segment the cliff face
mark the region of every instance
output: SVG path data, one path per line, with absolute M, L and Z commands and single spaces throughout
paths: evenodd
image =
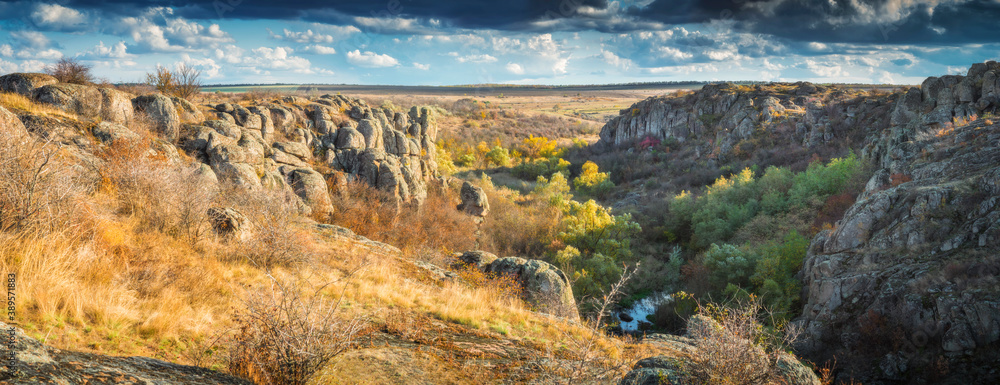
M 1000 381 L 1000 355 L 1000 257 L 995 253 L 1000 247 L 1000 119 L 992 117 L 1000 107 L 1000 63 L 975 63 L 965 76 L 930 77 L 918 87 L 886 95 L 834 89 L 802 83 L 759 86 L 710 85 L 687 96 L 651 98 L 631 106 L 601 129 L 601 142 L 614 146 L 628 146 L 650 137 L 662 140 L 670 138 L 699 149 L 696 157 L 713 150 L 721 160 L 759 132 L 784 134 L 786 142 L 794 146 L 843 145 L 857 151 L 876 171 L 863 192 L 833 230 L 822 231 L 813 239 L 799 276 L 804 284 L 803 312 L 796 322 L 805 332 L 798 351 L 818 363 L 835 357 L 847 376 L 869 383 L 924 382 L 982 383 Z
M 724 158 L 733 152 L 739 143 L 761 134 L 780 136 L 781 141 L 798 146 L 810 147 L 838 140 L 850 141 L 888 125 L 887 117 L 895 95 L 874 96 L 865 91 L 819 86 L 807 83 L 778 83 L 764 86 L 739 86 L 731 84 L 710 84 L 691 94 L 680 97 L 672 96 L 649 98 L 621 111 L 621 115 L 607 123 L 600 132 L 601 142 L 614 146 L 626 146 L 649 137 L 660 140 L 672 139 L 684 143 L 693 140 L 709 141 L 713 146 L 706 149 Z
M 893 126 L 871 136 L 863 153 L 878 169 L 855 204 L 833 230 L 821 232 L 813 240 L 801 274 L 806 289 L 804 311 L 799 322 L 807 333 L 801 349 L 818 357 L 850 357 L 851 371 L 871 379 L 922 381 L 965 380 L 996 381 L 1000 376 L 995 366 L 1000 338 L 1000 289 L 997 285 L 1000 263 L 996 251 L 1000 245 L 1000 123 L 989 117 L 998 107 L 997 77 L 1000 65 L 994 62 L 974 64 L 966 76 L 932 77 L 900 97 L 891 117 Z

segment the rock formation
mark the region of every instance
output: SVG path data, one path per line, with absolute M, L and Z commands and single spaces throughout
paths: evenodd
M 506 275 L 515 277 L 522 287 L 522 295 L 527 303 L 536 311 L 543 313 L 565 318 L 572 321 L 579 321 L 579 314 L 569 280 L 561 270 L 544 261 L 513 257 L 499 258 L 492 254 L 480 251 L 469 251 L 462 254 L 456 254 L 456 266 L 466 265 L 477 268 L 484 272 L 498 276 Z
M 649 98 L 620 111 L 620 115 L 606 124 L 600 132 L 600 143 L 618 147 L 629 146 L 650 138 L 662 141 L 674 140 L 687 146 L 697 146 L 699 154 L 710 154 L 723 160 L 734 153 L 741 142 L 752 142 L 756 138 L 764 136 L 777 140 L 772 146 L 788 144 L 807 148 L 836 141 L 854 141 L 870 131 L 887 126 L 891 104 L 886 97 L 871 97 L 868 93 L 800 83 L 778 83 L 762 86 L 739 86 L 731 83 L 709 84 L 689 95 L 678 97 L 669 95 Z
M 10 371 L 6 354 L 4 365 L 0 366 L 0 382 L 22 384 L 180 384 L 203 385 L 229 384 L 234 385 L 251 385 L 248 381 L 200 367 L 180 365 L 145 357 L 116 357 L 54 349 L 28 336 L 19 328 L 15 328 L 14 337 L 14 371 Z M 6 333 L 12 327 L 0 321 L 0 329 L 4 330 L 6 347 Z
M 469 182 L 465 180 L 460 191 L 460 196 L 462 203 L 456 208 L 470 215 L 482 218 L 488 214 L 489 210 L 489 204 L 485 193 L 482 188 L 473 185 Z
M 14 73 L 0 76 L 0 91 L 20 94 L 26 97 L 32 97 L 34 90 L 44 86 L 58 83 L 57 79 L 51 75 L 38 73 Z
M 694 155 L 723 162 L 761 134 L 776 144 L 808 149 L 818 145 L 833 146 L 844 152 L 851 148 L 876 169 L 862 194 L 833 229 L 820 232 L 813 239 L 799 276 L 804 284 L 802 315 L 795 321 L 805 332 L 797 351 L 817 363 L 836 357 L 844 378 L 852 377 L 864 382 L 907 383 L 916 381 L 997 382 L 1000 377 L 994 366 L 1000 356 L 1000 291 L 996 284 L 1000 271 L 1000 261 L 994 253 L 1000 246 L 1000 123 L 995 116 L 1000 107 L 1000 63 L 974 63 L 965 76 L 953 75 L 927 78 L 920 86 L 887 94 L 799 83 L 753 86 L 709 85 L 686 96 L 649 98 L 624 110 L 601 130 L 601 143 L 624 148 L 648 138 L 672 140 L 695 148 Z
M 807 289 L 801 323 L 807 334 L 799 349 L 818 357 L 856 357 L 851 368 L 857 376 L 905 382 L 945 375 L 955 380 L 996 382 L 1000 377 L 995 365 L 1000 349 L 1000 289 L 995 285 L 1000 274 L 1000 261 L 995 252 L 1000 246 L 1000 126 L 991 119 L 975 120 L 1000 109 L 1000 90 L 997 86 L 1000 64 L 993 62 L 974 64 L 966 76 L 929 77 L 919 89 L 910 89 L 899 100 L 892 114 L 892 126 L 870 137 L 863 153 L 878 169 L 863 193 L 833 230 L 822 231 L 813 240 L 800 277 Z
M 693 370 L 689 367 L 692 361 L 666 356 L 656 356 L 643 359 L 634 364 L 631 370 L 619 381 L 619 385 L 698 384 L 704 383 L 693 376 Z M 699 315 L 694 315 L 688 322 L 687 333 L 683 336 L 660 334 L 654 334 L 646 337 L 644 342 L 653 345 L 665 346 L 669 349 L 681 352 L 684 356 L 699 355 L 698 340 L 699 334 L 704 332 L 713 333 L 722 328 L 715 320 Z M 820 385 L 820 380 L 810 368 L 804 365 L 792 355 L 782 352 L 776 358 L 774 376 L 769 383 L 777 383 L 795 385 Z M 707 328 L 710 330 L 698 330 Z

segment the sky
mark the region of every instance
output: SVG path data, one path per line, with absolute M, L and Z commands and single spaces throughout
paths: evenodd
M 204 84 L 268 84 L 272 83 L 436 85 L 499 83 L 526 84 L 602 84 L 635 82 L 743 80 L 918 84 L 927 76 L 965 73 L 971 63 L 1000 59 L 1000 0 L 519 0 L 497 1 L 453 0 L 283 0 L 109 0 L 0 1 L 0 73 L 40 72 L 45 66 L 66 57 L 91 65 L 96 76 L 115 82 L 138 82 L 158 65 L 173 68 L 183 63 L 201 70 Z

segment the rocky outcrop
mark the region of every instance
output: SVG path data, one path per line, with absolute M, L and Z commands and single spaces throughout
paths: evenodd
M 486 273 L 501 276 L 505 275 L 514 277 L 521 285 L 523 298 L 534 310 L 543 313 L 565 318 L 571 321 L 579 321 L 580 317 L 569 280 L 561 270 L 544 261 L 513 257 L 499 258 L 492 254 L 479 251 L 470 251 L 456 255 L 456 266 L 471 266 L 477 268 Z
M 14 73 L 0 76 L 0 91 L 20 94 L 27 97 L 32 97 L 34 90 L 41 87 L 58 83 L 57 79 L 51 75 L 38 73 Z
M 249 170 L 255 170 L 262 186 L 280 188 L 298 186 L 295 192 L 310 207 L 320 213 L 332 210 L 330 197 L 319 194 L 319 190 L 332 186 L 315 182 L 331 180 L 337 190 L 354 181 L 361 181 L 387 193 L 395 199 L 398 210 L 409 204 L 419 206 L 426 198 L 428 181 L 438 176 L 433 148 L 434 132 L 427 108 L 418 112 L 417 117 L 427 123 L 428 129 L 401 131 L 396 128 L 409 123 L 409 115 L 382 108 L 370 108 L 364 101 L 337 95 L 325 95 L 317 99 L 285 98 L 249 108 L 227 102 L 212 106 L 215 116 L 199 125 L 186 125 L 180 143 L 189 155 L 210 163 L 222 180 L 257 187 L 251 180 Z M 239 141 L 234 145 L 220 138 L 209 144 L 209 137 L 211 133 Z M 323 174 L 314 172 L 323 168 Z
M 228 237 L 240 239 L 249 229 L 250 222 L 243 214 L 233 208 L 223 207 L 214 207 L 207 210 L 207 214 L 209 221 L 214 232 L 218 235 L 224 237 Z
M 171 97 L 171 100 L 174 105 L 175 109 L 178 113 L 179 117 L 182 121 L 199 122 L 204 120 L 204 115 L 194 104 L 183 98 L 177 97 Z
M 132 103 L 133 95 L 125 92 L 119 91 L 109 87 L 100 87 L 98 89 L 101 94 L 101 118 L 106 121 L 122 124 L 128 124 L 133 120 L 134 114 L 134 109 Z
M 994 254 L 1000 243 L 1000 123 L 976 117 L 997 111 L 999 106 L 995 84 L 1000 65 L 992 62 L 975 64 L 966 75 L 926 79 L 919 90 L 911 89 L 901 96 L 892 113 L 893 126 L 871 135 L 862 154 L 878 168 L 865 190 L 832 231 L 822 231 L 813 240 L 800 275 L 806 288 L 803 313 L 798 322 L 806 332 L 799 349 L 817 360 L 837 356 L 856 379 L 909 382 L 944 376 L 959 382 L 996 382 L 1000 375 L 995 369 L 1000 343 L 1000 289 L 995 285 L 1000 273 L 1000 259 Z
M 137 113 L 145 114 L 150 120 L 156 133 L 169 142 L 177 142 L 181 123 L 180 118 L 172 101 L 171 98 L 158 94 L 135 97 L 132 101 L 135 109 Z
M 317 215 L 327 215 L 333 212 L 333 208 L 326 182 L 321 174 L 309 168 L 300 168 L 289 172 L 287 177 L 290 185 L 295 193 L 311 208 L 312 214 Z
M 813 85 L 808 83 L 776 83 L 763 86 L 743 86 L 728 83 L 706 85 L 701 89 L 681 97 L 668 95 L 646 99 L 620 111 L 620 115 L 607 123 L 600 132 L 600 144 L 616 147 L 632 146 L 650 138 L 660 141 L 672 140 L 697 147 L 699 155 L 711 155 L 721 160 L 747 150 L 738 146 L 744 142 L 752 144 L 756 138 L 768 137 L 774 142 L 771 147 L 788 145 L 807 148 L 828 143 L 851 142 L 864 137 L 864 133 L 888 126 L 888 115 L 892 106 L 890 96 L 875 97 L 864 91 Z
M 92 133 L 97 139 L 106 144 L 111 144 L 118 141 L 122 141 L 135 140 L 139 139 L 139 135 L 120 124 L 107 122 L 101 122 L 92 128 Z
M 26 128 L 18 116 L 1 106 L 0 107 L 0 140 L 11 141 L 7 143 L 23 143 L 31 139 L 31 137 Z
M 145 357 L 116 357 L 62 350 L 43 345 L 38 341 L 28 336 L 19 328 L 14 328 L 14 371 L 5 363 L 0 369 L 0 382 L 19 384 L 155 384 L 159 385 L 176 384 L 207 385 L 212 384 L 251 385 L 248 381 L 204 368 L 181 365 Z M 0 328 L 6 332 L 12 327 L 0 321 Z
M 103 97 L 98 88 L 91 86 L 75 84 L 60 83 L 43 86 L 34 90 L 32 95 L 35 100 L 41 103 L 50 104 L 65 111 L 76 114 L 82 117 L 98 117 L 101 113 L 102 103 L 100 103 Z
M 460 191 L 460 196 L 462 203 L 457 206 L 457 209 L 470 215 L 482 218 L 488 214 L 489 210 L 489 205 L 487 197 L 482 188 L 473 185 L 469 182 L 465 180 Z
M 655 356 L 639 360 L 625 376 L 619 381 L 619 385 L 699 384 L 706 383 L 698 374 L 702 368 L 693 368 L 696 361 L 685 358 L 704 354 L 698 345 L 707 335 L 726 332 L 719 323 L 712 319 L 701 315 L 695 315 L 688 320 L 687 331 L 683 336 L 660 334 L 654 334 L 646 337 L 643 342 L 681 353 L 675 356 Z M 764 350 L 757 353 L 762 360 L 755 364 L 760 365 L 767 361 L 772 369 L 759 374 L 769 373 L 766 383 L 773 383 L 795 385 L 820 385 L 821 381 L 813 371 L 792 355 L 781 351 L 773 353 L 777 356 L 765 356 Z M 749 361 L 754 353 L 741 357 Z M 744 338 L 741 343 L 747 343 Z M 739 338 L 730 336 L 727 338 Z

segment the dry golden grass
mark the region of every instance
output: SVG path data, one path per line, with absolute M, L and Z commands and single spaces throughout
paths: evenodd
M 68 119 L 77 119 L 76 115 L 46 104 L 39 104 L 24 96 L 16 93 L 0 92 L 0 106 L 13 110 L 19 110 L 33 115 L 50 116 Z
M 412 319 L 429 319 L 493 338 L 515 341 L 561 357 L 573 356 L 572 341 L 591 337 L 591 330 L 529 311 L 507 283 L 484 278 L 475 282 L 438 282 L 412 262 L 424 253 L 440 256 L 474 248 L 478 241 L 502 251 L 536 252 L 544 249 L 552 236 L 550 223 L 559 218 L 539 209 L 519 205 L 509 190 L 487 189 L 494 204 L 493 234 L 477 240 L 472 219 L 455 210 L 457 191 L 432 189 L 423 208 L 397 215 L 373 189 L 354 186 L 344 192 L 335 219 L 360 234 L 401 247 L 402 254 L 344 237 L 317 234 L 313 223 L 292 213 L 281 196 L 225 190 L 218 194 L 197 192 L 183 166 L 173 165 L 172 155 L 147 151 L 155 143 L 141 118 L 129 126 L 141 136 L 138 141 L 120 143 L 97 152 L 98 162 L 79 168 L 94 175 L 76 179 L 71 208 L 54 208 L 58 215 L 42 217 L 48 226 L 0 231 L 0 270 L 17 273 L 17 322 L 31 335 L 59 348 L 119 355 L 145 355 L 178 362 L 223 367 L 218 356 L 208 357 L 201 352 L 219 347 L 216 337 L 235 331 L 234 310 L 243 308 L 248 289 L 268 282 L 267 272 L 279 279 L 303 282 L 302 290 L 341 280 L 362 267 L 342 284 L 329 286 L 320 293 L 332 297 L 344 296 L 343 314 L 389 322 L 401 313 Z M 223 239 L 204 231 L 204 210 L 211 205 L 237 208 L 257 224 L 271 223 L 273 233 L 252 232 L 248 242 Z M 603 335 L 594 342 L 594 351 L 608 357 L 630 359 L 642 349 Z M 2 105 L 31 113 L 73 116 L 38 104 L 17 95 L 3 94 Z M 279 250 L 291 257 L 279 263 L 258 263 L 260 250 Z M 508 250 L 496 246 L 512 244 Z

